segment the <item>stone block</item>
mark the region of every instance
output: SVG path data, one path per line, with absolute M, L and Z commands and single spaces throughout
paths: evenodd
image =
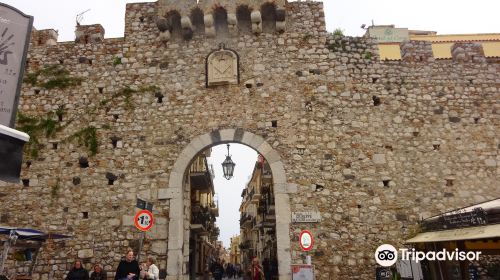
M 94 253 L 92 249 L 83 249 L 78 251 L 78 258 L 82 259 L 87 258 L 92 258 L 94 255 Z
M 170 189 L 182 189 L 184 171 L 180 172 L 171 171 L 169 178 L 169 182 L 168 187 Z
M 277 161 L 277 162 L 270 164 L 271 170 L 272 170 L 273 180 L 275 184 L 282 184 L 286 183 L 286 175 L 284 167 L 282 162 L 281 161 Z
M 163 188 L 158 190 L 158 199 L 172 199 L 176 198 L 181 199 L 182 197 L 182 189 L 180 188 Z
M 205 14 L 204 17 L 204 24 L 206 28 L 213 27 L 214 25 L 214 18 L 212 14 Z M 215 31 L 215 28 L 214 29 Z
M 225 130 L 221 130 L 220 133 L 221 141 L 232 141 L 234 140 L 235 130 L 233 129 L 223 129 Z
M 128 215 L 123 215 L 122 218 L 122 225 L 125 226 L 134 226 L 134 216 Z
M 205 35 L 208 37 L 215 37 L 216 33 L 215 27 L 213 26 L 205 26 Z
M 167 242 L 165 241 L 154 241 L 153 243 L 152 241 L 151 250 L 155 253 L 161 255 L 166 254 L 167 252 Z
M 386 158 L 385 154 L 374 154 L 373 157 L 373 162 L 376 164 L 385 164 L 386 162 Z
M 181 19 L 181 24 L 182 28 L 192 29 L 192 25 L 191 20 L 188 16 L 183 16 Z
M 230 13 L 228 14 L 227 15 L 227 20 L 229 25 L 237 25 L 237 18 L 236 14 Z
M 262 24 L 260 23 L 252 23 L 252 32 L 257 34 L 262 33 Z
M 170 31 L 169 30 L 165 30 L 167 31 L 160 32 L 159 37 L 160 41 L 165 42 L 169 41 L 171 37 Z
M 488 167 L 496 167 L 497 163 L 496 160 L 492 159 L 486 159 L 485 161 L 485 165 Z
M 252 11 L 251 14 L 251 22 L 254 23 L 260 23 L 262 22 L 262 18 L 261 13 L 260 11 Z
M 181 250 L 183 247 L 183 240 L 182 236 L 184 235 L 183 223 L 182 220 L 176 219 L 171 219 L 169 223 L 168 242 L 169 251 L 170 250 Z

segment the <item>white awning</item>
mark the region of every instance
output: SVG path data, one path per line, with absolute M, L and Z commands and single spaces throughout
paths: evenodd
M 25 142 L 28 142 L 30 138 L 29 135 L 21 131 L 16 130 L 6 126 L 0 124 L 0 134 L 3 134 L 17 139 L 21 140 Z
M 500 224 L 494 224 L 485 226 L 464 228 L 449 230 L 438 231 L 421 233 L 414 237 L 406 241 L 405 243 L 415 243 L 436 242 L 449 241 L 470 240 L 490 238 L 496 238 L 500 237 Z

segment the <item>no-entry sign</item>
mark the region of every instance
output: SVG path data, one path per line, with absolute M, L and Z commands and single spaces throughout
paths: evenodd
M 151 212 L 147 210 L 141 210 L 135 215 L 134 219 L 134 223 L 137 228 L 142 231 L 148 231 L 153 225 L 153 216 Z
M 306 230 L 304 230 L 300 233 L 299 238 L 299 242 L 300 246 L 303 251 L 309 251 L 313 248 L 314 240 L 312 235 L 310 231 Z

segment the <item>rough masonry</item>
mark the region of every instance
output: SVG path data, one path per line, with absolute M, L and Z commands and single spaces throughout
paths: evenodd
M 73 235 L 63 244 L 56 242 L 43 245 L 34 270 L 34 279 L 62 279 L 76 258 L 82 258 L 87 265 L 100 261 L 108 272 L 114 271 L 126 247 L 136 247 L 139 234 L 132 222 L 137 196 L 152 201 L 157 222 L 145 241 L 143 252 L 156 256 L 164 273 L 169 273 L 168 244 L 171 198 L 180 195 L 169 188 L 173 166 L 186 146 L 196 137 L 228 129 L 251 133 L 262 138 L 280 157 L 286 178 L 286 202 L 291 211 L 314 209 L 321 211 L 322 221 L 316 224 L 288 224 L 291 263 L 302 262 L 304 257 L 297 242 L 300 229 L 310 228 L 317 240 L 312 254 L 317 279 L 373 279 L 375 265 L 373 253 L 382 242 L 402 246 L 403 241 L 416 233 L 420 218 L 499 197 L 499 112 L 500 66 L 498 58 L 485 58 L 476 45 L 462 43 L 454 47 L 454 59 L 434 60 L 430 47 L 421 42 L 403 43 L 402 61 L 382 61 L 378 60 L 376 43 L 370 39 L 335 36 L 326 32 L 322 2 L 249 1 L 177 1 L 160 2 L 128 4 L 125 14 L 125 38 L 104 39 L 104 30 L 101 25 L 77 26 L 76 42 L 57 42 L 57 33 L 45 30 L 34 31 L 19 109 L 18 129 L 31 121 L 38 124 L 38 143 L 28 147 L 22 172 L 22 184 L 0 184 L 1 223 Z M 206 87 L 205 58 L 221 44 L 237 52 L 240 60 L 240 84 Z M 9 269 L 25 272 L 29 270 L 29 263 L 18 262 Z M 280 270 L 283 279 L 288 279 L 290 271 Z

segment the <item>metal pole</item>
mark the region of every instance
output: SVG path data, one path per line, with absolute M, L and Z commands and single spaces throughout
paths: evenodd
M 3 274 L 4 264 L 7 258 L 6 258 L 10 247 L 10 243 L 8 239 L 7 241 L 4 242 L 4 246 L 2 254 L 2 258 L 0 264 L 0 275 L 2 275 Z
M 139 264 L 140 260 L 141 250 L 142 250 L 144 238 L 145 238 L 145 232 L 142 232 L 141 235 L 139 242 L 139 247 L 137 255 L 137 261 Z
M 9 237 L 7 241 L 5 241 L 4 246 L 4 248 L 2 254 L 2 258 L 0 262 L 0 275 L 3 273 L 5 261 L 7 260 L 8 253 L 11 246 L 12 245 L 16 243 L 17 237 L 15 234 L 14 230 L 11 230 L 9 234 Z

